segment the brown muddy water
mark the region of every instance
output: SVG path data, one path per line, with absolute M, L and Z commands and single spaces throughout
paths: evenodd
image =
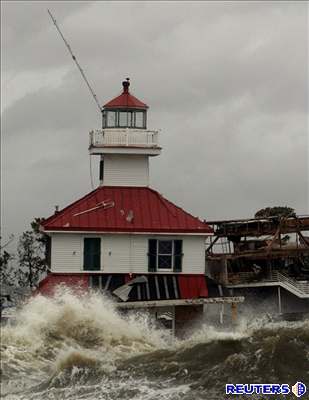
M 242 320 L 235 329 L 220 330 L 205 324 L 194 330 L 187 339 L 179 340 L 172 338 L 167 330 L 158 329 L 145 314 L 120 315 L 109 300 L 95 294 L 78 297 L 63 290 L 54 300 L 38 296 L 23 306 L 19 311 L 14 325 L 2 327 L 1 338 L 1 398 L 8 400 L 70 399 L 83 400 L 223 400 L 229 398 L 254 398 L 249 396 L 225 396 L 225 383 L 287 383 L 291 385 L 300 380 L 309 386 L 309 321 L 268 323 L 263 320 Z M 255 396 L 256 399 L 294 398 L 292 394 L 288 396 Z

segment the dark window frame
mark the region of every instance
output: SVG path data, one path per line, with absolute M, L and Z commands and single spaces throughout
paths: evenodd
M 158 238 L 154 239 L 148 239 L 148 272 L 182 272 L 183 256 L 183 239 Z M 171 242 L 172 244 L 171 249 L 171 253 L 167 254 L 168 253 L 159 253 L 159 242 Z M 159 256 L 171 256 L 171 267 L 164 268 L 159 266 Z

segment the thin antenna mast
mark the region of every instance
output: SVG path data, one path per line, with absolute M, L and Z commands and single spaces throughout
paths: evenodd
M 84 80 L 87 85 L 90 92 L 96 103 L 98 108 L 99 108 L 100 112 L 102 112 L 102 109 L 95 93 L 88 81 L 83 70 L 77 60 L 75 55 L 74 55 L 72 50 L 70 46 L 63 35 L 55 19 L 49 9 L 47 10 L 56 28 L 64 42 L 67 48 L 79 70 Z

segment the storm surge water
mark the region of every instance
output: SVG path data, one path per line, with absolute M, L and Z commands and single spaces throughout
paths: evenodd
M 295 322 L 266 323 L 261 320 L 249 325 L 243 321 L 232 330 L 221 331 L 205 324 L 196 329 L 187 339 L 179 340 L 172 338 L 167 330 L 157 328 L 145 314 L 136 313 L 127 315 L 120 315 L 109 300 L 95 293 L 82 296 L 76 296 L 63 289 L 54 299 L 36 296 L 19 310 L 15 325 L 2 327 L 1 342 L 1 396 L 5 399 L 85 399 L 124 400 L 128 399 L 149 400 L 191 400 L 225 400 L 225 383 L 285 383 L 294 384 L 297 380 L 309 383 L 309 321 Z

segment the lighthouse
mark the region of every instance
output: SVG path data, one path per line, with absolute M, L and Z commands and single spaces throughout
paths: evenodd
M 104 105 L 102 112 L 102 129 L 90 132 L 90 141 L 89 150 L 90 156 L 100 156 L 100 169 L 99 173 L 100 185 L 111 186 L 138 186 L 140 187 L 149 186 L 149 157 L 156 156 L 160 154 L 161 149 L 158 144 L 158 131 L 147 130 L 147 114 L 148 106 L 130 93 L 130 82 L 128 78 L 122 82 L 123 89 L 121 94 Z
M 51 257 L 50 274 L 41 281 L 39 289 L 41 293 L 50 294 L 60 283 L 73 287 L 92 288 L 110 295 L 119 302 L 150 301 L 177 301 L 209 297 L 209 293 L 205 271 L 205 239 L 212 234 L 212 229 L 203 221 L 187 212 L 167 199 L 149 185 L 149 158 L 159 156 L 161 152 L 158 132 L 147 128 L 147 120 L 148 106 L 131 93 L 129 78 L 122 82 L 122 93 L 102 106 L 102 127 L 89 133 L 89 149 L 90 157 L 100 157 L 99 184 L 97 188 L 44 220 L 42 228 L 51 239 Z

